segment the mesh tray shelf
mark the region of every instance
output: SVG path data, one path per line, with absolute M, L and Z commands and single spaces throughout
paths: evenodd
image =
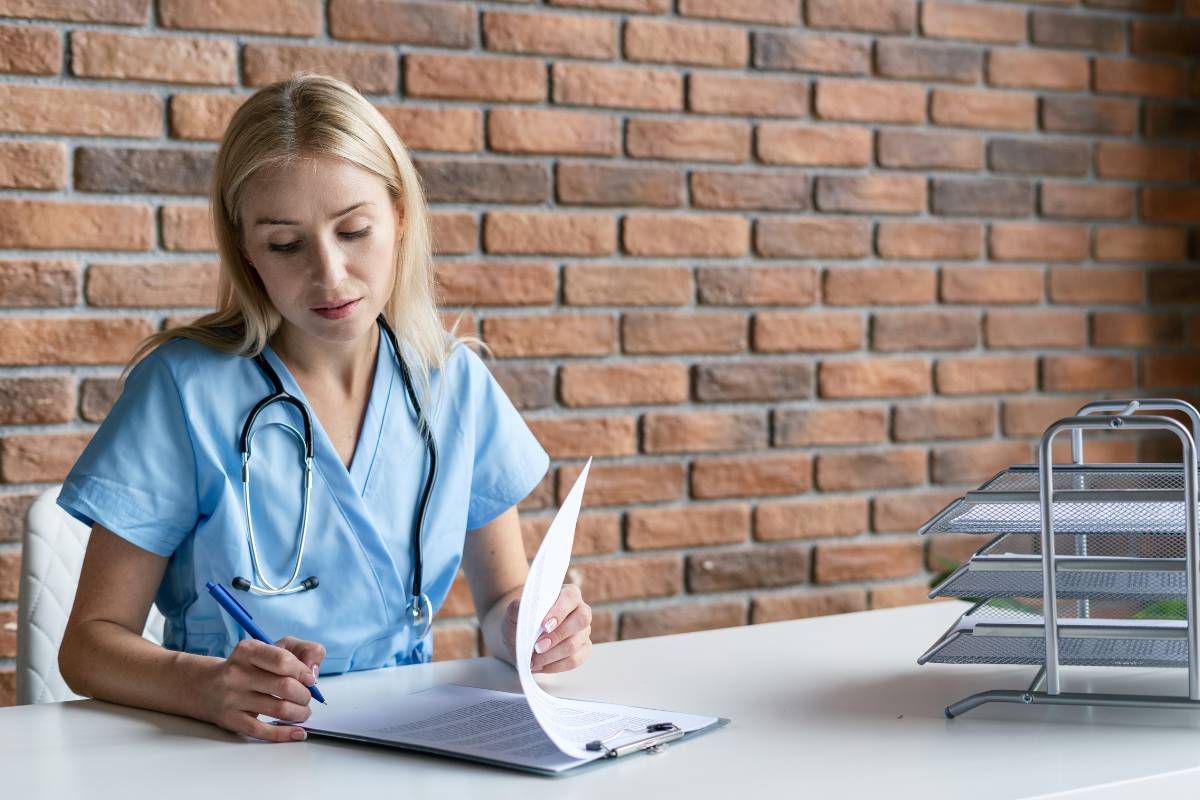
M 1148 600 L 1183 597 L 1186 591 L 1185 546 L 1182 536 L 1088 536 L 1056 536 L 1057 590 L 1059 596 L 1069 598 L 1130 598 Z M 1024 535 L 1004 535 L 986 545 L 933 590 L 929 596 L 979 598 L 1010 597 L 1041 597 L 1043 584 L 1040 538 Z
M 1059 597 L 1078 598 L 1121 597 L 1148 599 L 1167 599 L 1185 596 L 1186 578 L 1182 564 L 1176 569 L 1148 570 L 1144 567 L 1131 567 L 1127 569 L 1098 570 L 1093 568 L 1071 569 L 1069 565 L 1060 564 L 1056 586 Z M 1021 563 L 1013 563 L 1010 569 L 977 570 L 966 564 L 930 593 L 930 597 L 950 597 L 979 598 L 1040 596 L 1043 588 L 1040 559 L 1029 559 Z
M 1078 601 L 1062 600 L 1059 607 L 1060 663 L 1064 665 L 1093 666 L 1186 667 L 1188 662 L 1186 623 L 1183 619 L 1134 619 L 1135 608 L 1125 602 L 1105 605 L 1092 604 L 1090 618 L 1078 618 Z M 972 608 L 919 659 L 917 663 L 1024 665 L 1039 666 L 1045 663 L 1044 626 L 1040 600 L 993 599 Z
M 1142 465 L 1083 465 L 1055 468 L 1053 475 L 1055 491 L 1051 520 L 1057 533 L 1182 535 L 1186 523 L 1182 496 L 1183 474 L 1180 466 L 1168 464 Z M 1041 518 L 1037 466 L 1025 465 L 1009 468 L 948 506 L 920 529 L 921 533 L 960 533 L 992 535 L 1010 533 L 1041 534 Z
M 1142 559 L 1165 558 L 1185 559 L 1186 555 L 1185 537 L 1181 534 L 1149 535 L 1055 534 L 1055 556 L 1089 556 L 1115 558 L 1138 558 Z M 978 551 L 977 556 L 1022 555 L 1041 557 L 1041 541 L 1040 534 L 1036 536 L 1020 534 L 1002 535 L 992 540 Z
M 1054 490 L 1127 491 L 1183 490 L 1182 470 L 1180 464 L 1093 464 L 1086 465 L 1056 466 L 1053 471 Z M 996 492 L 1020 491 L 1038 493 L 1039 487 L 1038 467 L 1034 465 L 1015 465 L 998 474 L 981 486 L 979 491 Z

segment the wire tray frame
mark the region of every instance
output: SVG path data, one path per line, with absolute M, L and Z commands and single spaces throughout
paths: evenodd
M 1094 666 L 1183 667 L 1188 665 L 1186 619 L 1137 619 L 1129 604 L 1116 604 L 1104 607 L 1091 604 L 1091 617 L 1079 619 L 1079 602 L 1062 599 L 1059 603 L 1059 663 L 1064 665 Z M 919 659 L 918 663 L 1019 665 L 1039 666 L 1045 663 L 1045 634 L 1040 599 L 994 599 L 978 605 L 969 611 Z

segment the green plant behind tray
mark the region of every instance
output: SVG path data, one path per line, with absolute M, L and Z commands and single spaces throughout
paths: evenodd
M 1172 619 L 1181 620 L 1187 618 L 1187 609 L 1186 600 L 1177 598 L 1147 602 L 1142 605 L 1134 615 L 1134 619 Z
M 960 562 L 955 562 L 941 556 L 932 556 L 932 560 L 936 562 L 936 566 L 941 570 L 930 580 L 930 588 L 935 587 L 946 579 L 960 566 Z
M 941 556 L 933 556 L 932 558 L 941 569 L 930 581 L 930 589 L 935 588 L 948 578 L 960 567 L 962 562 L 956 562 Z M 978 603 L 985 598 L 971 597 L 960 597 L 958 599 L 971 603 Z

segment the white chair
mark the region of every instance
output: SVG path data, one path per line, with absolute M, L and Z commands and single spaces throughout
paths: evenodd
M 58 651 L 73 603 L 90 529 L 66 513 L 55 502 L 61 487 L 55 486 L 43 491 L 29 509 L 24 537 L 18 600 L 16 691 L 17 705 L 79 699 L 65 683 L 58 669 Z M 159 645 L 162 641 L 164 619 L 156 607 L 152 605 L 143 636 Z

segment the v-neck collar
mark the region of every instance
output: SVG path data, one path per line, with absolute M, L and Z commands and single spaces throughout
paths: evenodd
M 379 338 L 373 379 L 364 416 L 350 466 L 348 470 L 294 376 L 268 342 L 264 349 L 264 354 L 280 376 L 285 391 L 293 395 L 305 405 L 312 419 L 314 442 L 314 457 L 318 464 L 323 460 L 333 469 L 348 477 L 360 496 L 364 496 L 382 437 L 383 423 L 390 401 L 394 371 L 389 368 L 392 358 L 390 343 L 378 324 L 374 327 Z

